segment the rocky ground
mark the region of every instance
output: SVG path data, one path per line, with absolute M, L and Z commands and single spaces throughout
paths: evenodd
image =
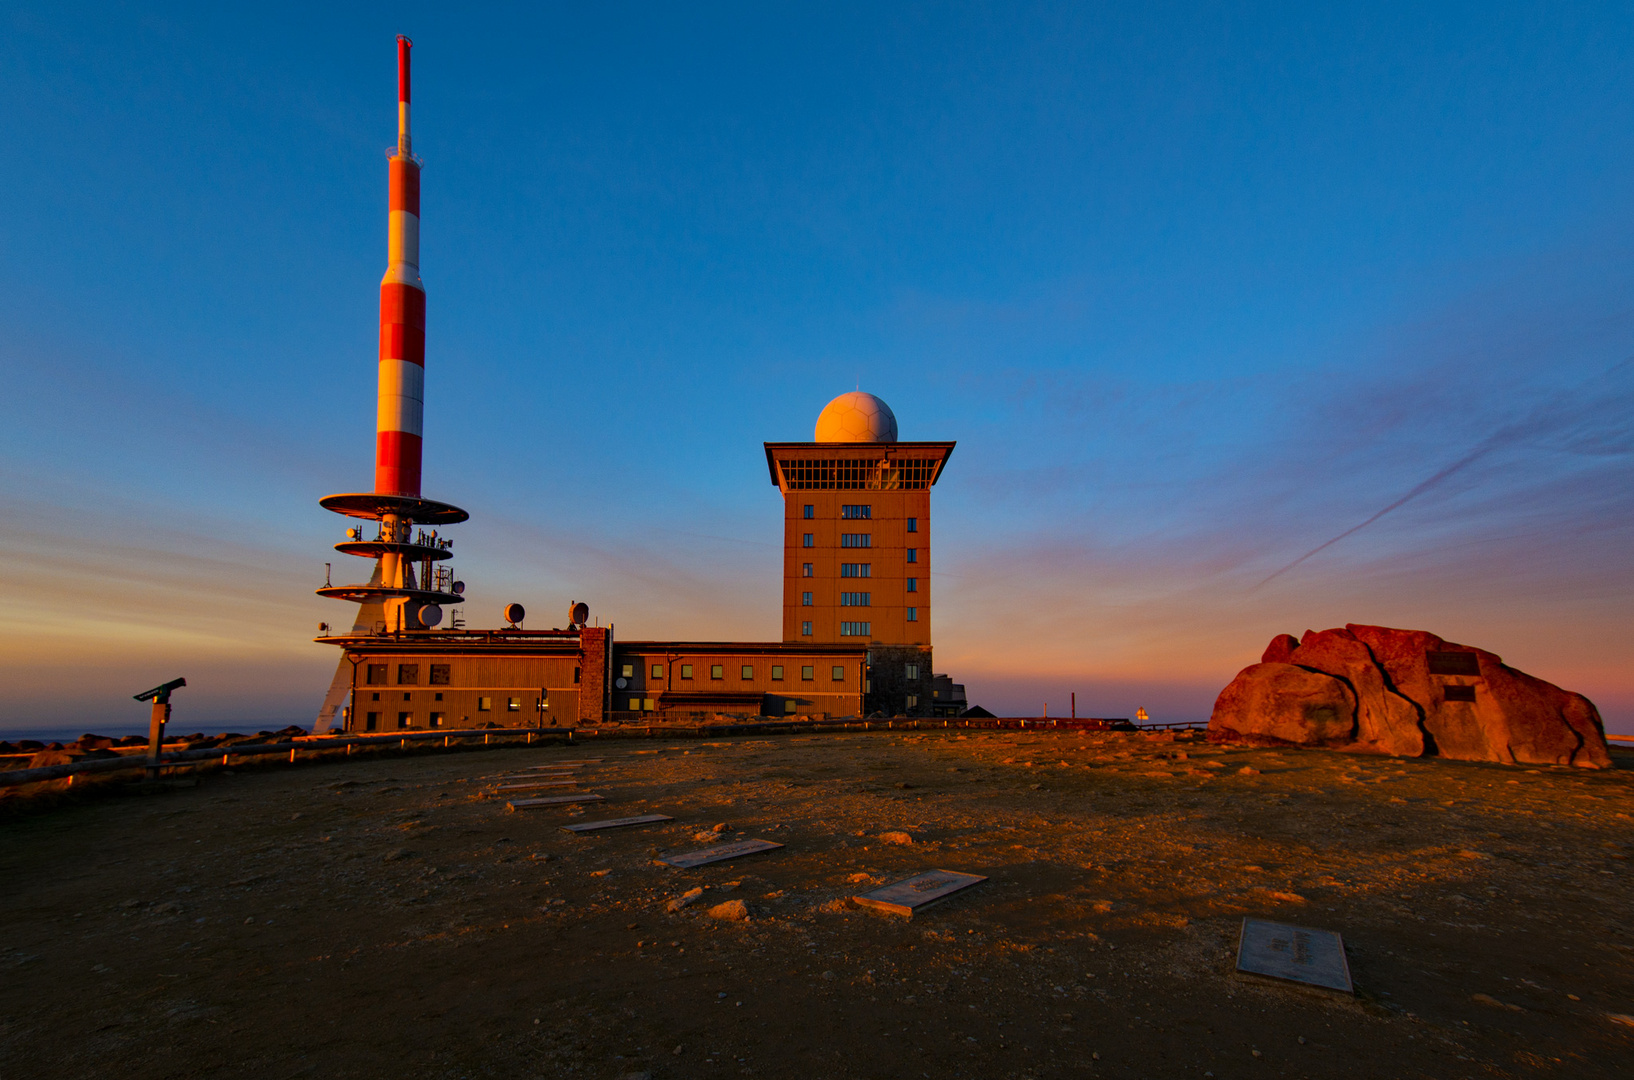
M 198 788 L 66 802 L 0 823 L 0 1074 L 19 1077 L 1010 1077 L 1627 1077 L 1634 1055 L 1634 905 L 1634 755 L 1619 750 L 1615 770 L 1535 769 L 1299 751 L 1240 750 L 1141 735 L 948 731 L 685 742 L 642 741 L 399 758 L 206 775 Z M 1348 997 L 1233 974 L 1238 926 L 1247 914 L 1342 932 L 1359 994 Z M 593 755 L 583 786 L 608 798 L 590 809 L 507 812 L 488 781 L 502 771 Z M 971 871 L 991 880 L 910 920 L 848 908 L 851 894 L 929 867 Z M 785 848 L 687 872 L 654 864 L 656 855 L 703 846 L 718 835 L 775 839 Z M 587 836 L 559 831 L 564 822 L 647 812 L 674 814 L 673 823 Z M 718 919 L 709 910 L 737 899 L 750 918 Z M 698 887 L 702 899 L 673 913 L 669 902 Z

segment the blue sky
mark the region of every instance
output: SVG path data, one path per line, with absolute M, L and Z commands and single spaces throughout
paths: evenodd
M 772 637 L 778 633 L 780 513 L 759 442 L 806 438 L 823 402 L 858 385 L 891 402 L 905 438 L 960 440 L 935 502 L 937 664 L 996 712 L 1058 711 L 1074 690 L 1084 713 L 1194 719 L 1272 634 L 1360 621 L 1430 629 L 1595 698 L 1613 729 L 1634 732 L 1634 485 L 1629 482 L 1634 396 L 1634 12 L 1622 6 L 1415 5 L 1327 13 L 1304 6 L 763 6 L 283 7 L 253 15 L 224 7 L 10 4 L 0 17 L 0 124 L 12 163 L 0 176 L 0 367 L 13 408 L 0 433 L 0 540 L 9 562 L 0 726 L 107 725 L 130 713 L 129 693 L 182 673 L 200 725 L 308 719 L 334 659 L 308 637 L 341 607 L 311 595 L 344 525 L 314 500 L 371 482 L 376 292 L 385 257 L 385 148 L 394 141 L 394 34 L 415 38 L 415 148 L 425 159 L 422 263 L 429 294 L 425 492 L 471 509 L 455 547 L 479 626 L 512 599 L 549 614 L 580 598 L 624 637 Z M 1276 572 L 1411 493 L 1409 501 L 1282 574 Z

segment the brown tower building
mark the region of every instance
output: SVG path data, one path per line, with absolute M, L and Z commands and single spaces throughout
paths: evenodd
M 870 669 L 869 711 L 912 712 L 929 702 L 930 657 L 931 637 L 931 493 L 956 443 L 952 442 L 899 442 L 895 417 L 883 400 L 855 391 L 833 400 L 820 415 L 813 443 L 765 443 L 770 478 L 785 497 L 785 542 L 783 640 L 791 644 L 868 644 Z

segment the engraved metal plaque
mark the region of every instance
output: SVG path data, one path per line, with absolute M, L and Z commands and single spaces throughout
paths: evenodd
M 561 826 L 562 830 L 576 833 L 669 821 L 675 820 L 670 816 L 659 814 L 643 815 L 572 824 Z
M 1243 920 L 1237 964 L 1238 971 L 1353 993 L 1354 989 L 1341 935 L 1334 932 L 1248 918 Z
M 956 871 L 937 870 L 919 874 L 852 898 L 859 905 L 911 917 L 919 909 L 986 880 L 986 877 Z
M 1481 676 L 1478 656 L 1475 652 L 1457 651 L 1430 651 L 1426 654 L 1430 675 Z
M 526 799 L 513 799 L 507 803 L 507 808 L 512 811 L 570 804 L 605 801 L 603 796 L 595 794 L 575 794 Z
M 759 852 L 784 847 L 779 843 L 756 839 L 749 839 L 732 843 L 661 858 L 657 861 L 680 868 L 692 868 Z

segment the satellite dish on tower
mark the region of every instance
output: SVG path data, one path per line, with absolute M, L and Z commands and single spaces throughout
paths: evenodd
M 465 588 L 465 582 L 457 580 L 453 582 L 451 588 L 453 593 L 457 595 L 462 595 Z
M 418 621 L 426 628 L 431 628 L 436 626 L 441 622 L 443 614 L 441 607 L 434 604 L 426 604 L 420 608 L 417 617 Z
M 503 614 L 504 619 L 514 628 L 518 628 L 525 617 L 525 609 L 521 604 L 511 603 L 505 607 Z
M 577 627 L 582 627 L 587 623 L 589 616 L 589 610 L 588 605 L 582 602 L 570 602 L 569 615 L 570 628 Z

